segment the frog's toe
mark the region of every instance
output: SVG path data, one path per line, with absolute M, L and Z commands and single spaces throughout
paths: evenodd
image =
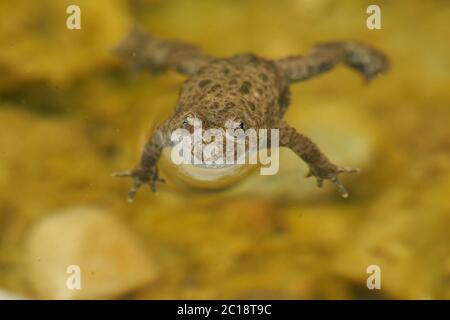
M 112 177 L 131 177 L 133 176 L 133 172 L 129 170 L 126 171 L 116 172 L 115 171 L 112 175 Z
M 348 198 L 349 195 L 347 190 L 343 184 L 339 181 L 336 175 L 332 177 L 331 176 L 330 180 L 334 185 L 338 191 L 339 194 L 344 198 Z
M 141 186 L 142 185 L 142 181 L 138 180 L 140 179 L 135 178 L 133 184 L 133 185 L 128 194 L 128 202 L 132 202 L 135 200 L 137 192 Z
M 137 175 L 135 170 L 125 170 L 127 171 L 122 171 L 113 173 L 112 176 L 121 178 L 124 177 L 129 177 L 133 178 L 133 185 L 128 193 L 128 200 L 129 202 L 133 202 L 136 196 L 136 194 L 139 189 L 143 183 L 142 181 Z
M 338 178 L 338 174 L 343 173 L 356 173 L 360 172 L 360 168 L 344 167 L 338 167 L 336 171 L 336 173 L 331 176 L 330 180 L 334 185 L 338 191 L 340 195 L 344 198 L 348 198 L 349 195 L 347 190 L 344 185 L 340 182 Z
M 346 167 L 339 167 L 337 170 L 338 175 L 340 173 L 359 173 L 361 170 L 358 168 Z

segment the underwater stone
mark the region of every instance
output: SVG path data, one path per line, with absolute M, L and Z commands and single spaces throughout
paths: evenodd
M 102 299 L 119 297 L 152 282 L 156 275 L 155 267 L 134 237 L 123 225 L 120 221 L 99 209 L 86 207 L 68 209 L 50 216 L 35 225 L 30 232 L 27 245 L 28 279 L 35 293 L 38 298 L 61 299 Z M 80 285 L 80 290 L 74 285 L 77 281 Z M 73 277 L 79 275 L 79 280 Z

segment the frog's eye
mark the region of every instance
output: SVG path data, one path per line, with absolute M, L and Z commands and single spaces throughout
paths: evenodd
M 247 126 L 244 122 L 240 121 L 238 121 L 238 129 L 247 130 Z
M 182 125 L 183 128 L 187 128 L 191 127 L 193 123 L 194 117 L 192 114 L 189 114 L 183 118 Z

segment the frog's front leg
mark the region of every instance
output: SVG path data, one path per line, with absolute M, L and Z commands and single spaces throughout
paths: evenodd
M 345 198 L 348 197 L 348 193 L 346 189 L 338 179 L 338 174 L 343 173 L 348 173 L 359 172 L 358 168 L 339 167 L 332 163 L 328 159 L 320 150 L 314 142 L 313 142 L 307 137 L 298 132 L 286 123 L 282 122 L 279 127 L 280 133 L 280 146 L 284 146 L 289 148 L 292 150 L 307 163 L 309 167 L 309 171 L 306 176 L 308 177 L 312 176 L 316 177 L 318 187 L 322 187 L 324 180 L 330 180 L 336 187 L 341 196 Z
M 135 199 L 137 191 L 144 184 L 148 184 L 153 192 L 156 192 L 156 182 L 165 182 L 163 179 L 159 178 L 157 164 L 163 148 L 168 145 L 168 139 L 163 130 L 161 129 L 157 129 L 146 144 L 142 153 L 141 159 L 138 165 L 132 170 L 113 173 L 114 177 L 133 177 L 133 185 L 128 194 L 128 201 L 131 202 Z

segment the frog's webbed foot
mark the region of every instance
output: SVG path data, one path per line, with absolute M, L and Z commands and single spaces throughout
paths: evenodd
M 327 157 L 323 154 L 314 142 L 313 142 L 307 137 L 300 133 L 283 121 L 279 124 L 280 134 L 280 145 L 289 147 L 307 163 L 309 167 L 309 171 L 306 175 L 306 177 L 314 176 L 317 180 L 317 186 L 322 187 L 324 180 L 329 180 L 334 184 L 341 196 L 345 198 L 348 197 L 348 193 L 346 189 L 338 179 L 338 175 L 342 173 L 353 173 L 361 171 L 357 168 L 343 167 L 339 167 L 330 162 Z
M 329 163 L 326 167 L 316 167 L 310 166 L 309 172 L 305 175 L 308 177 L 314 176 L 317 181 L 317 185 L 319 188 L 323 186 L 323 180 L 330 180 L 334 184 L 337 189 L 339 193 L 343 198 L 347 198 L 349 195 L 344 185 L 338 180 L 338 175 L 342 173 L 355 173 L 360 172 L 359 168 L 342 167 L 338 167 Z
M 381 52 L 365 44 L 349 41 L 351 42 L 341 42 L 323 43 L 315 46 L 307 56 L 292 56 L 275 61 L 276 64 L 290 83 L 306 80 L 328 71 L 341 62 L 362 74 L 367 83 L 376 76 L 387 71 L 389 67 L 389 62 L 387 57 Z
M 133 185 L 130 190 L 128 194 L 128 201 L 133 202 L 136 196 L 136 194 L 140 187 L 144 184 L 148 184 L 152 192 L 156 192 L 156 182 L 166 183 L 164 179 L 159 178 L 157 167 L 155 166 L 148 168 L 143 168 L 139 167 L 132 170 L 125 171 L 113 173 L 112 177 L 129 177 L 133 178 Z

